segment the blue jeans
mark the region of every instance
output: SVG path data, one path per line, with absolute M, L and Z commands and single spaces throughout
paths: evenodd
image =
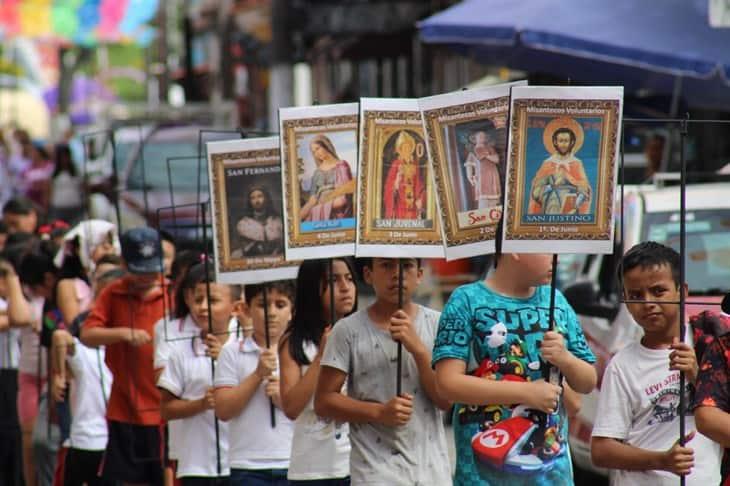
M 244 469 L 231 469 L 230 480 L 230 486 L 288 486 L 287 473 L 287 469 L 246 470 Z

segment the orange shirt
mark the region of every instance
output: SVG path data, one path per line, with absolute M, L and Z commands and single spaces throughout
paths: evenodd
M 124 342 L 106 345 L 106 363 L 113 375 L 113 381 L 111 393 L 107 406 L 107 419 L 115 421 L 140 425 L 157 425 L 161 423 L 160 410 L 160 394 L 154 380 L 153 357 L 153 340 L 149 344 L 134 346 Z M 165 313 L 164 303 L 170 300 L 163 297 L 163 291 L 159 288 L 142 299 L 128 291 L 128 278 L 123 278 L 112 283 L 99 295 L 84 324 L 84 328 L 106 328 L 127 327 L 145 330 L 154 339 L 154 325 Z

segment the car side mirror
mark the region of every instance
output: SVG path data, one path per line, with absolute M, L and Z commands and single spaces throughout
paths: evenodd
M 594 283 L 585 281 L 576 283 L 565 288 L 563 291 L 565 297 L 577 314 L 608 319 L 610 322 L 616 316 L 619 310 L 619 306 L 601 302 L 595 287 Z

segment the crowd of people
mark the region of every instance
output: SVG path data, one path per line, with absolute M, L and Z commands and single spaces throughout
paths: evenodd
M 0 206 L 4 205 L 11 198 L 21 196 L 30 199 L 41 213 L 49 216 L 51 220 L 61 220 L 72 225 L 81 219 L 84 205 L 83 196 L 83 179 L 75 162 L 80 159 L 79 149 L 74 144 L 70 132 L 63 140 L 54 146 L 50 146 L 40 141 L 32 140 L 27 131 L 19 129 L 0 131 Z
M 567 424 L 581 407 L 581 396 L 597 388 L 595 359 L 569 302 L 557 291 L 553 327 L 549 324 L 551 256 L 535 254 L 500 254 L 487 278 L 455 289 L 441 313 L 411 300 L 424 275 L 419 258 L 317 259 L 301 263 L 297 280 L 241 286 L 216 283 L 210 258 L 198 250 L 177 251 L 172 236 L 149 228 L 133 228 L 119 235 L 113 223 L 88 219 L 73 225 L 39 225 L 37 201 L 15 196 L 4 203 L 0 245 L 0 485 L 86 484 L 281 485 L 557 485 L 573 483 Z M 686 339 L 679 340 L 679 254 L 667 247 L 647 241 L 626 252 L 621 267 L 628 309 L 645 336 L 616 355 L 603 376 L 592 447 L 594 464 L 612 470 L 616 484 L 674 484 L 682 474 L 690 485 L 728 484 L 730 473 L 727 450 L 730 445 L 729 334 L 710 330 L 730 329 L 727 316 L 712 312 L 695 318 Z M 688 378 L 687 438 L 678 442 L 679 372 Z M 374 303 L 358 310 L 357 277 L 374 289 Z M 444 417 L 450 412 L 457 460 L 450 461 Z

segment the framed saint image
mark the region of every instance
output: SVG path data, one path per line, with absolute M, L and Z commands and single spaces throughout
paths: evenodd
M 427 143 L 440 210 L 446 258 L 450 260 L 495 252 L 495 237 L 502 214 L 502 204 L 511 86 L 526 85 L 526 82 L 515 83 L 439 95 L 419 100 Z
M 247 284 L 295 278 L 298 268 L 296 264 L 286 261 L 284 255 L 284 237 L 282 213 L 281 172 L 278 137 L 247 139 L 207 143 L 212 208 L 216 278 L 219 283 Z
M 388 99 L 362 98 L 360 104 L 360 165 L 358 173 L 358 193 L 360 202 L 356 254 L 360 256 L 442 258 L 444 254 L 436 200 L 418 103 L 416 99 Z
M 286 257 L 290 260 L 354 255 L 356 234 L 356 193 L 358 118 L 358 103 L 290 108 L 280 109 L 282 192 L 284 196 L 285 243 Z
M 506 183 L 506 203 L 503 250 L 507 252 L 574 253 L 609 253 L 613 252 L 614 200 L 617 171 L 617 158 L 622 116 L 623 87 L 517 87 L 512 90 L 511 122 Z

